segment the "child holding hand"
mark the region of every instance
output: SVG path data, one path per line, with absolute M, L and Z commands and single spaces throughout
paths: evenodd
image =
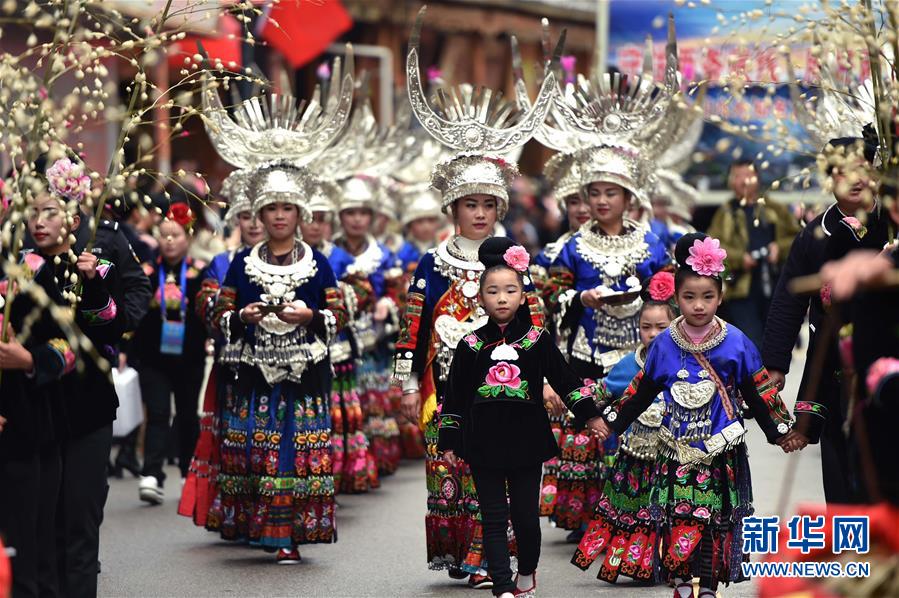
M 455 352 L 450 371 L 446 396 L 440 418 L 438 447 L 451 464 L 461 456 L 471 467 L 481 509 L 484 549 L 488 570 L 494 582 L 493 595 L 505 597 L 533 595 L 536 587 L 535 575 L 540 553 L 539 498 L 542 464 L 557 454 L 558 446 L 551 431 L 548 415 L 542 402 L 544 377 L 579 420 L 596 430 L 601 420 L 596 403 L 598 387 L 590 381 L 585 382 L 574 374 L 545 330 L 532 324 L 526 312 L 523 276 L 527 272 L 529 259 L 526 250 L 505 237 L 486 240 L 479 249 L 479 260 L 486 266 L 480 280 L 479 299 L 489 319 L 485 324 L 461 340 Z M 517 579 L 513 581 L 507 539 L 507 524 L 510 519 L 516 536 L 519 566 Z
M 738 329 L 715 316 L 723 298 L 722 275 L 726 254 L 717 240 L 697 232 L 680 238 L 675 249 L 678 268 L 675 280 L 676 298 L 681 315 L 651 343 L 644 365 L 623 395 L 605 408 L 599 434 L 602 438 L 613 432 L 621 434 L 663 393 L 665 406 L 659 433 L 658 455 L 653 473 L 650 509 L 658 526 L 661 554 L 657 543 L 646 546 L 646 538 L 634 533 L 616 551 L 624 556 L 634 551 L 653 559 L 660 554 L 660 574 L 675 585 L 675 598 L 693 597 L 692 577 L 700 577 L 699 598 L 714 598 L 718 582 L 743 582 L 741 563 L 745 558 L 740 541 L 743 518 L 753 512 L 750 473 L 744 438 L 746 432 L 741 409 L 741 397 L 769 440 L 789 452 L 804 446 L 792 428 L 793 422 L 752 342 Z M 611 539 L 610 529 L 621 522 L 622 514 L 610 513 L 612 526 L 594 527 L 579 546 L 579 552 L 598 554 Z

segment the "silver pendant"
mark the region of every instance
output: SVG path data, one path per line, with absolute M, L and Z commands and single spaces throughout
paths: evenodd
M 702 369 L 698 372 L 698 376 L 702 379 L 708 379 L 710 375 L 708 371 L 704 369 Z
M 478 292 L 478 284 L 471 280 L 465 282 L 462 286 L 462 292 L 464 296 L 470 299 L 475 297 Z
M 680 369 L 677 373 L 677 377 L 682 380 L 686 380 L 689 376 L 689 372 L 685 369 Z

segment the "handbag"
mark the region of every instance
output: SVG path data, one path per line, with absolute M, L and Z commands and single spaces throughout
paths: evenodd
M 115 390 L 118 397 L 119 403 L 116 413 L 116 418 L 113 423 L 113 437 L 125 437 L 143 423 L 143 409 L 138 374 L 133 368 L 128 367 L 123 370 L 113 369 L 112 374 Z

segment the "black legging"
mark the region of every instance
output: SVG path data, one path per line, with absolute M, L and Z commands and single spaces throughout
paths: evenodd
M 493 594 L 497 596 L 515 589 L 510 563 L 507 533 L 508 521 L 512 522 L 518 549 L 518 574 L 529 575 L 535 572 L 539 561 L 541 542 L 539 514 L 539 497 L 543 465 L 538 465 L 517 469 L 499 469 L 471 466 L 480 506 L 483 534 L 484 555 L 487 561 L 487 569 L 493 581 Z
M 56 506 L 60 483 L 60 453 L 57 443 L 49 443 L 30 455 L 13 457 L 4 454 L 0 460 L 0 533 L 4 538 L 6 545 L 16 549 L 18 555 L 11 560 L 13 577 L 12 595 L 18 597 L 58 596 L 58 585 L 55 540 Z
M 202 362 L 164 369 L 144 364 L 139 367 L 139 379 L 142 398 L 147 410 L 144 462 L 142 476 L 155 476 L 161 485 L 165 478 L 163 467 L 166 459 L 171 417 L 171 394 L 175 395 L 177 437 L 179 446 L 179 465 L 182 477 L 186 477 L 199 433 L 198 410 L 199 393 L 203 382 L 204 364 Z

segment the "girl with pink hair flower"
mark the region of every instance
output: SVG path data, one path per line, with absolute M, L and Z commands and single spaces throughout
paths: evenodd
M 749 464 L 745 443 L 744 408 L 750 412 L 769 440 L 788 452 L 804 446 L 792 428 L 793 422 L 753 343 L 739 330 L 715 316 L 723 298 L 724 252 L 718 240 L 696 232 L 680 238 L 676 247 L 675 297 L 681 313 L 650 345 L 643 366 L 620 397 L 604 408 L 599 437 L 622 433 L 647 412 L 661 392 L 665 404 L 659 415 L 657 455 L 650 477 L 646 518 L 608 506 L 590 525 L 572 562 L 585 569 L 599 554 L 606 553 L 598 576 L 609 581 L 620 573 L 674 582 L 676 598 L 693 597 L 692 577 L 700 577 L 699 598 L 714 598 L 718 583 L 745 581 L 740 565 L 749 556 L 742 553 L 742 520 L 753 512 Z

